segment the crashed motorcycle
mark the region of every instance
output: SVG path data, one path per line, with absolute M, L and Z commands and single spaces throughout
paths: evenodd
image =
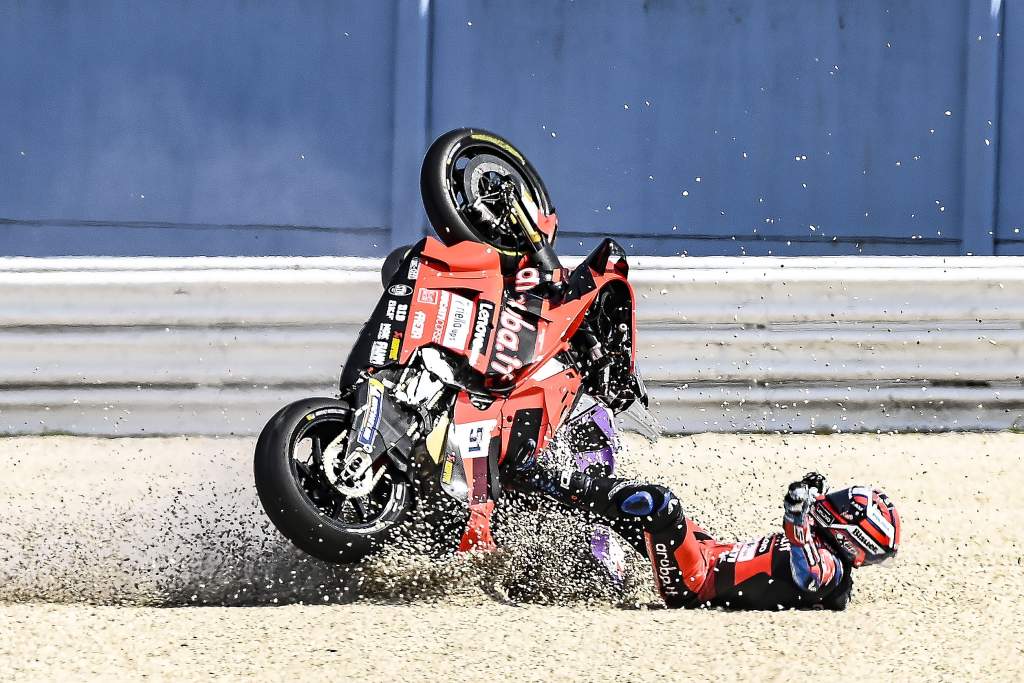
M 301 550 L 332 563 L 354 563 L 393 542 L 418 521 L 414 513 L 443 499 L 461 510 L 459 549 L 491 548 L 490 517 L 508 483 L 503 475 L 509 462 L 521 464 L 559 442 L 576 468 L 607 476 L 614 470 L 617 434 L 613 414 L 627 412 L 649 425 L 646 390 L 635 363 L 634 298 L 623 248 L 607 238 L 573 270 L 563 268 L 553 250 L 558 222 L 544 183 L 524 155 L 500 136 L 478 129 L 457 129 L 438 138 L 425 154 L 420 185 L 428 218 L 440 240 L 429 237 L 391 253 L 382 266 L 383 294 L 360 332 L 341 374 L 339 398 L 309 398 L 285 406 L 270 419 L 258 439 L 253 467 L 260 502 L 275 526 Z M 591 540 L 594 555 L 614 573 L 623 557 L 608 529 L 597 528 Z

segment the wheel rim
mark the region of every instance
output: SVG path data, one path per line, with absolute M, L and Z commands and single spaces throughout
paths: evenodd
M 529 247 L 522 230 L 513 228 L 508 222 L 512 213 L 498 191 L 502 182 L 507 179 L 513 181 L 519 189 L 520 194 L 527 203 L 536 205 L 539 190 L 524 179 L 525 171 L 498 149 L 487 145 L 468 145 L 458 150 L 447 166 L 447 188 L 454 206 L 467 223 L 483 240 L 502 251 L 518 253 L 524 253 Z M 498 220 L 498 224 L 481 220 L 475 215 L 472 207 L 479 199 Z
M 311 506 L 330 522 L 351 532 L 365 532 L 377 531 L 391 521 L 395 512 L 401 508 L 401 500 L 404 495 L 405 483 L 394 476 L 386 463 L 375 463 L 374 470 L 384 469 L 373 487 L 365 496 L 347 496 L 332 485 L 324 468 L 324 449 L 339 437 L 350 430 L 351 420 L 339 415 L 327 415 L 306 421 L 295 434 L 289 449 L 290 470 L 299 490 Z

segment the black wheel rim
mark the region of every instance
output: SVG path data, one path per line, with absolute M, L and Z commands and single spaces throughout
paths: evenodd
M 366 496 L 350 497 L 345 495 L 331 484 L 324 468 L 324 448 L 352 426 L 350 420 L 340 415 L 329 415 L 315 418 L 302 424 L 292 440 L 289 455 L 291 473 L 301 493 L 320 514 L 335 524 L 352 531 L 364 530 L 379 527 L 397 509 L 403 484 L 394 477 L 386 463 L 374 464 L 386 469 Z

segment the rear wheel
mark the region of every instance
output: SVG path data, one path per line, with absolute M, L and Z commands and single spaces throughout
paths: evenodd
M 342 451 L 351 429 L 353 412 L 346 402 L 328 398 L 314 398 L 298 401 L 283 408 L 265 426 L 257 442 L 254 461 L 254 474 L 257 491 L 264 510 L 281 533 L 302 550 L 325 561 L 340 563 L 357 562 L 388 542 L 410 514 L 414 504 L 414 490 L 386 458 L 374 464 L 371 475 L 358 482 L 342 481 L 326 468 L 333 468 L 334 459 L 330 454 Z
M 522 229 L 510 223 L 511 213 L 499 191 L 503 182 L 510 181 L 514 183 L 528 210 L 536 216 L 538 211 L 546 216 L 553 213 L 549 195 L 540 177 L 527 159 L 506 140 L 492 133 L 479 129 L 463 129 L 452 130 L 438 138 L 427 151 L 421 171 L 421 188 L 424 204 L 429 220 L 442 241 L 449 246 L 465 240 L 489 244 L 507 257 L 518 259 L 530 249 Z

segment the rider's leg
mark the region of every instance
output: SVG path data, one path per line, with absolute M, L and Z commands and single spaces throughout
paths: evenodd
M 536 465 L 518 476 L 520 483 L 533 490 L 543 492 L 563 504 L 606 522 L 640 553 L 646 555 L 653 565 L 656 584 L 667 605 L 674 607 L 697 603 L 696 595 L 708 575 L 707 543 L 713 540 L 686 518 L 679 500 L 665 487 L 616 478 L 592 477 L 574 470 L 551 473 Z

